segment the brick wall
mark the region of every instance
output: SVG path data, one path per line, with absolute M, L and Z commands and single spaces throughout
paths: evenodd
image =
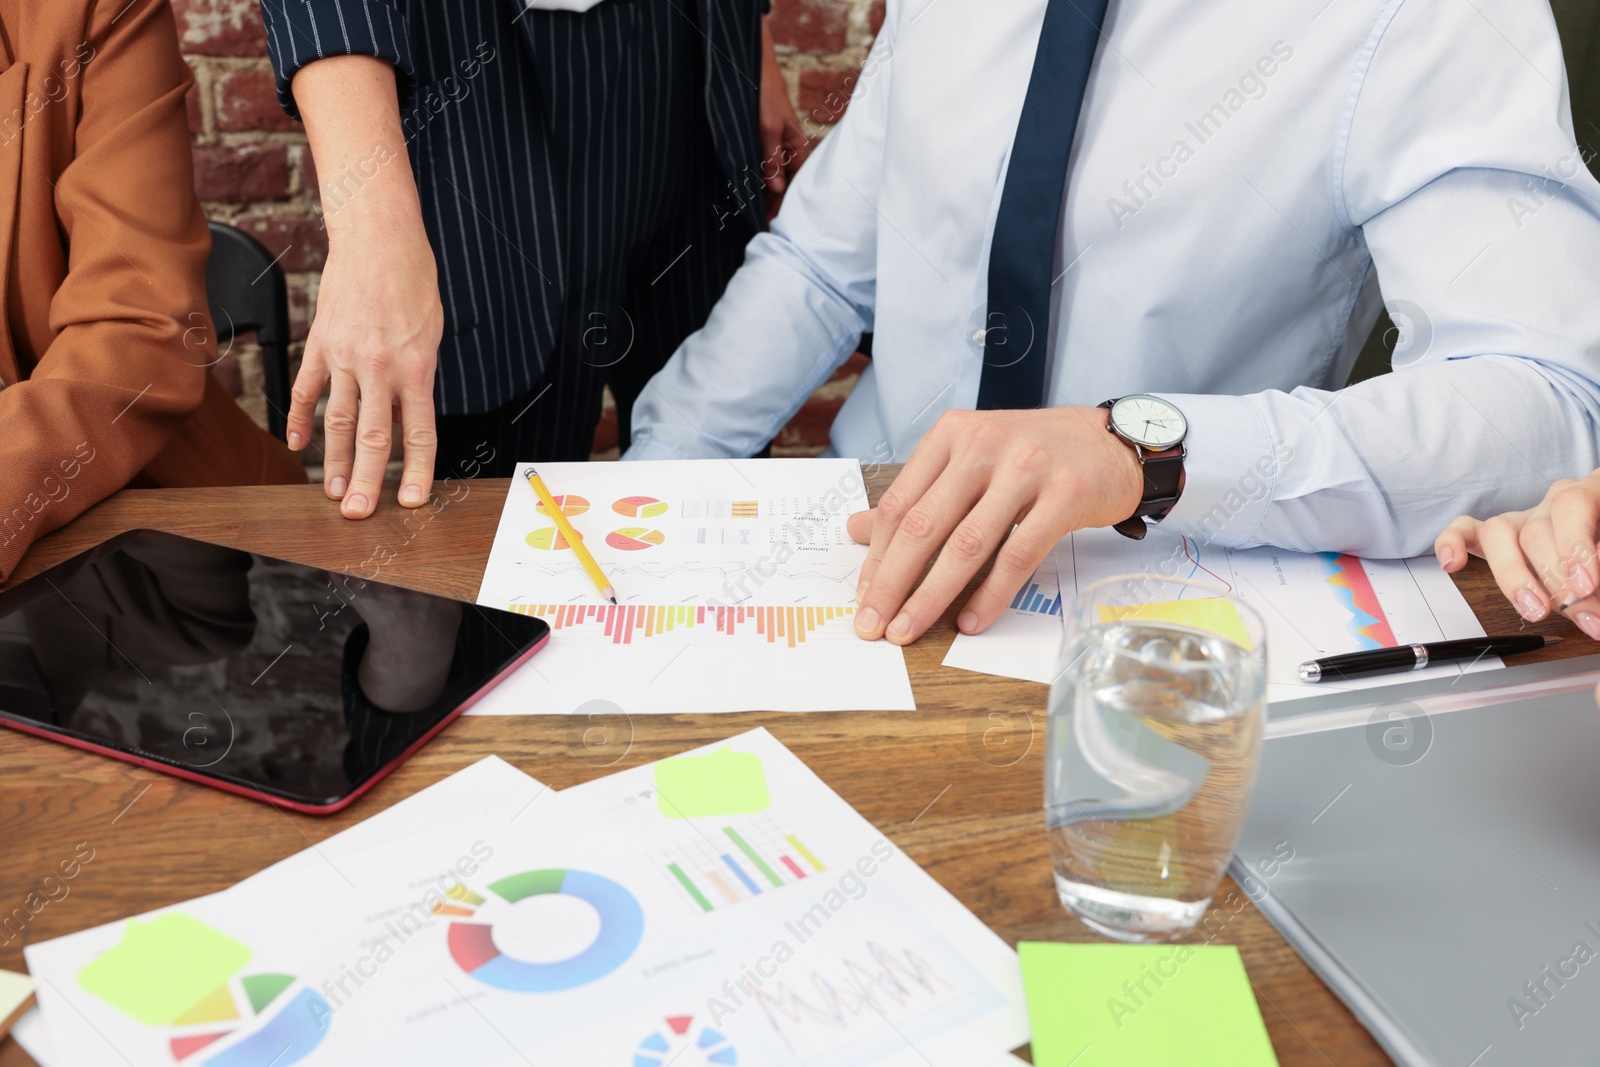
M 278 108 L 256 0 L 173 0 L 183 50 L 196 76 L 196 86 L 188 101 L 198 192 L 208 216 L 246 229 L 277 255 L 288 277 L 296 361 L 315 307 L 319 277 L 327 252 L 310 153 L 301 127 Z M 790 94 L 813 135 L 822 136 L 827 128 L 814 119 L 833 116 L 881 21 L 884 0 L 773 0 L 771 24 Z M 775 455 L 813 455 L 825 444 L 828 425 L 859 373 L 859 357 L 821 388 L 775 443 Z M 249 344 L 237 344 L 217 371 L 258 421 L 264 420 L 265 407 L 258 354 Z M 616 456 L 615 424 L 609 413 L 596 434 L 596 456 Z

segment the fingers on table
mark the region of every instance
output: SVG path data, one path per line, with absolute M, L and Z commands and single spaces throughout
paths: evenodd
M 424 387 L 411 390 L 401 397 L 399 417 L 404 441 L 404 463 L 398 499 L 402 506 L 416 507 L 426 502 L 430 495 L 437 448 L 431 381 Z
M 1452 521 L 1435 540 L 1435 554 L 1443 569 L 1448 573 L 1455 573 L 1466 565 L 1469 555 L 1483 555 L 1479 543 L 1479 532 L 1482 522 L 1470 516 L 1462 515 Z
M 919 626 L 905 612 L 913 587 L 929 562 L 959 529 L 964 530 L 962 554 L 982 537 L 964 523 L 984 492 L 984 485 L 970 478 L 951 476 L 939 478 L 909 506 L 886 492 L 879 504 L 870 556 L 881 552 L 869 578 L 864 567 L 864 579 L 870 583 L 856 620 L 859 635 L 872 639 L 886 634 L 892 642 L 904 644 L 913 641 L 961 589 L 961 583 L 941 602 L 934 603 L 930 597 L 920 598 L 915 606 L 925 617 Z M 892 533 L 885 534 L 882 529 L 892 524 Z
M 362 383 L 354 446 L 354 460 L 349 489 L 342 502 L 341 512 L 349 519 L 364 518 L 372 513 L 381 493 L 385 471 L 391 454 L 392 400 L 386 387 L 372 380 Z
M 1551 532 L 1560 579 L 1566 584 L 1567 596 L 1562 603 L 1578 598 L 1592 598 L 1600 587 L 1600 562 L 1596 558 L 1596 545 L 1600 532 L 1600 497 L 1577 482 L 1560 483 L 1553 489 L 1549 501 Z
M 988 583 L 997 581 L 993 574 L 1008 566 L 1009 547 L 1001 547 L 1018 515 L 1029 503 L 1029 494 L 1020 488 L 992 485 L 946 538 L 931 570 L 888 627 L 887 636 L 895 643 L 909 642 L 921 636 L 962 591 L 997 548 L 1001 551 Z M 977 609 L 970 602 L 957 623 L 964 632 L 975 633 L 989 625 L 1007 603 L 1023 579 L 1033 571 L 1028 567 L 1003 601 L 995 594 L 975 597 Z M 998 601 L 993 611 L 989 611 L 989 601 Z
M 288 446 L 298 452 L 310 443 L 313 435 L 316 405 L 331 378 L 320 347 L 308 342 L 291 394 L 291 404 L 286 416 L 286 435 Z
M 891 485 L 882 495 L 874 512 L 868 555 L 862 566 L 857 595 L 858 604 L 864 604 L 868 586 L 873 582 L 884 557 L 901 524 L 943 473 L 948 463 L 949 451 L 936 426 L 917 447 L 909 461 Z
M 342 500 L 347 494 L 353 469 L 355 444 L 360 403 L 359 389 L 355 377 L 344 371 L 334 371 L 331 376 L 329 396 L 324 413 L 325 450 L 324 457 L 324 480 L 325 492 L 330 498 Z

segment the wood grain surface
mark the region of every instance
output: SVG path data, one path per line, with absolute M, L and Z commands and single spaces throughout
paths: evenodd
M 765 725 L 864 816 L 1007 940 L 1095 941 L 1055 899 L 1040 807 L 1046 687 L 941 667 L 954 633 L 954 607 L 929 634 L 906 652 L 917 712 L 639 716 L 597 721 L 564 716 L 460 719 L 344 814 L 328 817 L 303 816 L 0 728 L 0 916 L 11 914 L 82 841 L 93 848 L 93 859 L 16 936 L 0 945 L 0 967 L 24 971 L 22 946 L 221 889 L 493 753 L 555 787 L 564 787 Z M 409 513 L 387 499 L 368 521 L 344 521 L 317 486 L 121 492 L 35 546 L 13 578 L 21 580 L 125 530 L 155 528 L 330 569 L 370 573 L 377 564 L 385 582 L 473 600 L 508 486 L 507 481 L 447 484 L 434 504 Z M 1219 890 L 1210 927 L 1216 942 L 1239 945 L 1279 1060 L 1284 1066 L 1388 1064 L 1379 1047 L 1230 881 Z M 1489 632 L 1514 632 L 1525 625 L 1495 589 L 1487 568 L 1477 560 L 1456 580 Z M 1518 662 L 1585 654 L 1595 646 L 1559 617 L 1533 628 L 1569 640 Z M 13 1041 L 0 1042 L 0 1067 L 32 1063 Z M 868 472 L 874 500 L 897 470 L 885 466 Z

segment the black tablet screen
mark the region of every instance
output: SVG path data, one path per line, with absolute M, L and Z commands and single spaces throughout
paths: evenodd
M 543 640 L 548 631 L 542 621 L 157 532 L 139 531 L 124 535 L 0 594 L 0 716 L 17 724 L 127 753 L 299 804 L 329 807 L 356 790 Z

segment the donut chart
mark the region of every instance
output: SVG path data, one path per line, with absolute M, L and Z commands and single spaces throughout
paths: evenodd
M 527 535 L 525 540 L 530 547 L 543 551 L 553 551 L 570 550 L 571 546 L 566 538 L 558 528 L 553 526 L 534 530 Z M 578 538 L 582 540 L 581 533 Z
M 589 510 L 591 505 L 589 500 L 581 496 L 573 495 L 565 495 L 552 498 L 559 511 L 568 516 L 574 516 L 584 514 Z M 536 503 L 536 513 L 549 516 L 551 513 L 542 500 Z
M 630 527 L 613 531 L 606 536 L 606 543 L 612 548 L 623 551 L 641 551 L 664 544 L 665 536 L 660 531 L 639 527 Z
M 620 515 L 632 518 L 651 518 L 668 513 L 669 507 L 667 503 L 656 498 L 647 496 L 632 496 L 617 500 L 612 506 L 613 511 Z
M 526 993 L 554 992 L 578 987 L 601 979 L 622 965 L 633 953 L 643 938 L 644 917 L 638 901 L 623 885 L 603 876 L 579 870 L 543 869 L 508 876 L 488 885 L 488 890 L 510 905 L 541 895 L 558 894 L 573 896 L 591 905 L 600 916 L 600 929 L 593 943 L 573 957 L 548 963 L 532 963 L 503 954 L 493 940 L 493 926 L 482 922 L 454 921 L 447 930 L 447 945 L 452 958 L 463 971 L 481 983 L 504 991 Z M 469 905 L 483 900 L 474 894 L 466 898 Z

